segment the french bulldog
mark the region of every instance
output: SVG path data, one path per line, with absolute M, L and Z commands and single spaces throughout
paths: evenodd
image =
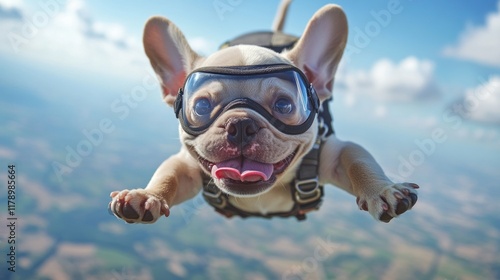
M 200 56 L 191 48 L 182 32 L 170 21 L 163 17 L 151 17 L 145 25 L 143 40 L 145 51 L 161 83 L 164 102 L 174 107 L 180 121 L 179 132 L 182 145 L 179 152 L 164 161 L 156 171 L 146 187 L 112 192 L 109 209 L 117 217 L 129 223 L 154 223 L 163 215 L 168 217 L 172 207 L 192 198 L 202 190 L 207 178 L 227 197 L 230 204 L 244 212 L 263 215 L 290 211 L 295 202 L 290 193 L 296 173 L 305 155 L 311 150 L 317 139 L 319 121 L 314 117 L 319 105 L 332 97 L 334 77 L 347 42 L 348 26 L 346 16 L 341 7 L 331 4 L 320 8 L 309 21 L 301 37 L 293 47 L 280 53 L 258 46 L 240 45 L 224 48 L 206 57 Z M 322 140 L 317 173 L 319 184 L 336 186 L 355 196 L 359 209 L 367 211 L 377 220 L 387 222 L 411 209 L 417 201 L 417 184 L 391 182 L 372 156 L 362 147 L 354 143 L 340 140 L 333 134 Z M 283 26 L 283 22 L 278 19 L 276 25 Z

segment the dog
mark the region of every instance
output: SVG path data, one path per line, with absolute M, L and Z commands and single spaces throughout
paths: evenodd
M 110 211 L 118 218 L 130 223 L 153 223 L 163 216 L 169 217 L 170 208 L 194 197 L 200 192 L 215 209 L 226 216 L 290 217 L 295 216 L 301 221 L 309 211 L 318 209 L 323 193 L 323 185 L 334 185 L 355 196 L 359 209 L 369 212 L 376 220 L 387 222 L 411 209 L 417 201 L 417 183 L 394 183 L 388 178 L 372 156 L 362 147 L 354 143 L 340 140 L 333 134 L 326 136 L 321 118 L 317 117 L 322 105 L 331 98 L 335 74 L 347 42 L 348 27 L 346 15 L 340 6 L 329 4 L 318 10 L 309 21 L 302 35 L 293 47 L 280 53 L 259 46 L 239 45 L 226 47 L 206 57 L 199 56 L 190 46 L 181 31 L 165 17 L 151 17 L 145 25 L 143 40 L 145 51 L 161 83 L 164 102 L 173 107 L 180 124 L 179 131 L 182 146 L 179 152 L 164 161 L 159 167 L 145 188 L 111 192 Z M 284 1 L 275 23 L 275 30 L 281 31 L 289 1 Z

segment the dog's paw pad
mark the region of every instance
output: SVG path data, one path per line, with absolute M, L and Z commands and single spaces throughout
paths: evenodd
M 412 183 L 404 183 L 402 184 L 395 184 L 381 188 L 379 192 L 371 192 L 367 194 L 363 194 L 357 197 L 356 201 L 360 210 L 368 211 L 375 219 L 388 223 L 394 218 L 402 214 L 411 209 L 416 204 L 418 197 L 416 190 L 419 186 Z
M 125 217 L 127 219 L 138 219 L 139 217 L 139 215 L 129 203 L 125 202 L 125 203 L 123 206 L 122 211 L 123 217 Z
M 400 215 L 407 211 L 409 209 L 410 205 L 409 201 L 405 198 L 403 198 L 398 202 L 396 206 L 395 213 L 398 215 Z
M 379 220 L 386 223 L 390 222 L 390 221 L 393 217 L 388 214 L 387 212 L 384 212 L 380 215 Z
M 142 221 L 146 222 L 150 222 L 154 220 L 154 217 L 152 213 L 150 212 L 152 211 L 146 210 L 143 216 Z
M 153 223 L 162 215 L 169 216 L 169 210 L 168 206 L 164 200 L 153 195 L 142 189 L 136 189 L 134 190 L 124 190 L 120 192 L 112 192 L 110 195 L 112 199 L 108 206 L 108 211 L 112 214 L 128 223 Z

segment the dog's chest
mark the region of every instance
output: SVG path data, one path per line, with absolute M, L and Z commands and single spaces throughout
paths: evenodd
M 272 213 L 278 213 L 287 212 L 291 210 L 294 206 L 294 202 L 291 196 L 290 186 L 277 186 L 265 194 L 254 197 L 246 198 L 229 197 L 229 202 L 234 206 L 246 212 L 255 213 L 259 213 L 264 215 Z

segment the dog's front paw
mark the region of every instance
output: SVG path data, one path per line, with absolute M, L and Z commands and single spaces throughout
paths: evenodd
M 411 183 L 401 183 L 384 187 L 379 190 L 375 191 L 372 189 L 365 191 L 364 193 L 357 197 L 356 201 L 360 209 L 367 211 L 376 219 L 381 221 L 387 223 L 393 218 L 398 216 L 411 209 L 416 204 L 418 197 L 416 189 L 419 189 L 418 185 Z
M 162 215 L 168 216 L 170 212 L 168 206 L 164 200 L 153 195 L 143 189 L 135 189 L 133 190 L 129 190 L 115 191 L 110 194 L 112 201 L 108 204 L 108 209 L 112 214 L 128 223 L 154 223 Z

